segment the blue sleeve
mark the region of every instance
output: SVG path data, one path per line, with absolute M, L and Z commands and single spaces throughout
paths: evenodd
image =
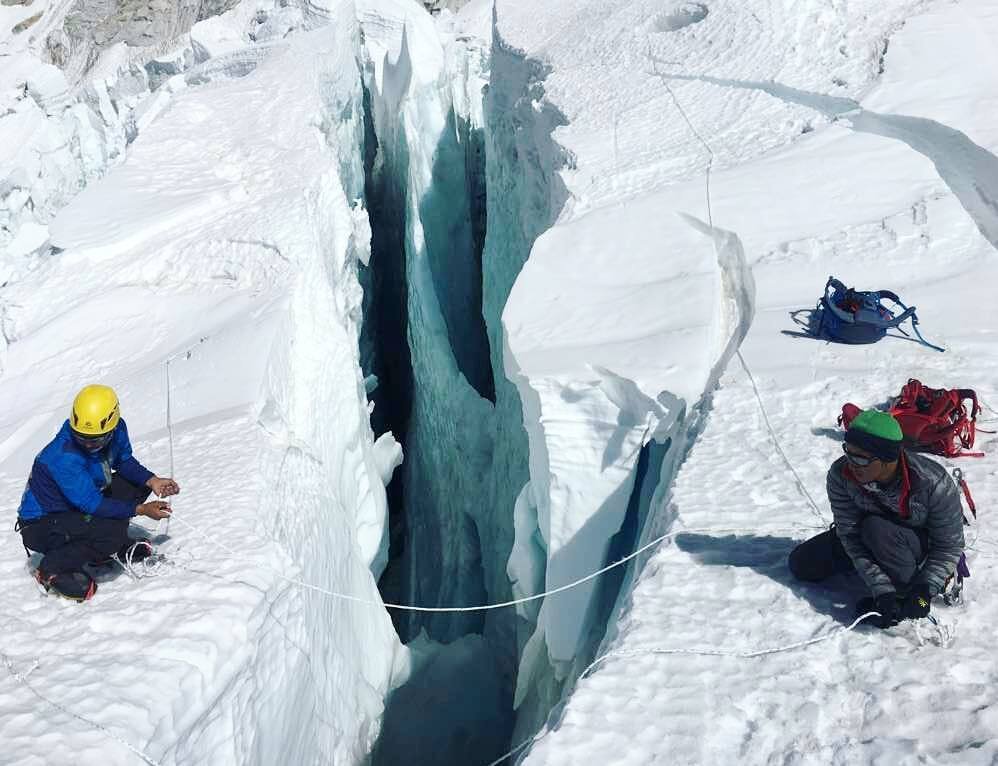
M 126 480 L 138 486 L 144 486 L 148 480 L 155 475 L 144 467 L 134 457 L 130 457 L 126 460 L 120 461 L 116 468 L 117 472 Z
M 155 475 L 134 458 L 125 422 L 121 420 L 115 434 L 113 447 L 114 459 L 112 466 L 124 479 L 138 486 L 144 486 L 148 480 Z
M 68 502 L 75 508 L 86 514 L 111 518 L 129 518 L 135 515 L 136 504 L 124 501 L 105 498 L 97 489 L 84 467 L 69 461 L 45 462 L 36 480 L 40 482 L 52 481 Z

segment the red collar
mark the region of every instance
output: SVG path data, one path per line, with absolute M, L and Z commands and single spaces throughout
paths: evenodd
M 899 466 L 901 473 L 901 491 L 899 499 L 899 514 L 902 519 L 906 519 L 910 518 L 910 509 L 909 505 L 910 489 L 910 477 L 907 460 L 904 452 L 902 449 L 899 459 Z M 845 477 L 860 487 L 864 492 L 868 492 L 855 476 L 847 460 L 843 466 L 842 472 Z

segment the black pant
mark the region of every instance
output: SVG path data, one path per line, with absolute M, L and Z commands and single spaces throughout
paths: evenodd
M 928 535 L 925 529 L 914 530 L 882 516 L 870 515 L 863 520 L 860 530 L 862 540 L 873 558 L 890 577 L 896 588 L 902 589 L 910 582 L 928 551 Z M 843 547 L 834 528 L 803 542 L 791 552 L 788 563 L 791 571 L 797 579 L 808 581 L 819 581 L 835 575 L 854 571 L 853 563 Z
M 84 564 L 105 559 L 123 549 L 130 542 L 127 534 L 129 519 L 118 519 L 87 515 L 76 511 L 45 515 L 40 519 L 21 524 L 20 530 L 24 547 L 45 554 L 39 566 L 45 574 L 52 575 L 81 571 Z M 114 473 L 111 483 L 104 491 L 104 497 L 138 503 L 146 502 L 151 490 L 147 487 L 139 487 Z

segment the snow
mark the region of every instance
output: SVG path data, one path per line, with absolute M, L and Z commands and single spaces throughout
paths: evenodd
M 499 2 L 496 15 L 503 43 L 545 63 L 544 100 L 567 117 L 553 137 L 569 159 L 562 174 L 570 196 L 555 226 L 538 238 L 502 316 L 524 399 L 536 395 L 538 415 L 526 421 L 531 435 L 531 487 L 542 488 L 537 527 L 547 546 L 546 588 L 557 586 L 601 565 L 624 517 L 640 447 L 686 408 L 696 441 L 674 479 L 667 463 L 641 541 L 671 528 L 691 531 L 662 546 L 640 571 L 633 591 L 624 590 L 601 651 L 639 654 L 602 662 L 551 716 L 523 763 L 761 762 L 778 753 L 796 762 L 990 762 L 994 756 L 993 717 L 986 690 L 956 668 L 975 667 L 987 650 L 987 547 L 979 552 L 968 608 L 938 612 L 957 627 L 957 642 L 948 649 L 919 645 L 910 624 L 883 634 L 863 628 L 818 647 L 754 659 L 639 655 L 650 648 L 738 651 L 791 644 L 850 623 L 856 592 L 792 584 L 784 562 L 793 545 L 821 528 L 772 444 L 777 440 L 826 514 L 823 477 L 839 446 L 827 440 L 841 403 L 881 404 L 912 375 L 934 386 L 973 386 L 986 401 L 996 397 L 995 314 L 987 293 L 998 274 L 993 249 L 997 135 L 977 105 L 995 99 L 995 74 L 969 62 L 993 57 L 993 9 L 986 4 L 795 5 L 791 24 L 776 5 L 712 3 L 702 20 L 679 27 L 675 10 L 659 18 L 642 4 L 567 4 L 545 17 L 522 4 Z M 949 348 L 945 355 L 893 337 L 873 347 L 846 348 L 787 337 L 790 310 L 812 307 L 829 272 L 864 290 L 888 286 L 918 308 L 923 334 Z M 518 743 L 581 672 L 597 596 L 580 590 L 545 601 L 520 669 Z M 980 507 L 996 471 L 989 458 L 964 465 Z M 760 388 L 775 433 L 769 434 L 748 376 L 731 354 L 747 329 L 741 351 Z M 622 397 L 605 372 L 635 385 L 644 396 Z M 889 39 L 882 82 L 877 81 L 884 39 Z M 710 208 L 706 209 L 704 173 L 710 161 Z M 643 14 L 652 20 L 651 32 L 634 20 Z
M 80 607 L 40 595 L 13 533 L 0 557 L 7 678 L 0 687 L 0 728 L 9 762 L 134 763 L 129 744 L 161 763 L 476 762 L 540 733 L 522 763 L 991 762 L 998 758 L 990 638 L 993 547 L 986 518 L 997 470 L 993 457 L 961 463 L 984 515 L 973 544 L 967 606 L 934 609 L 956 640 L 943 647 L 911 627 L 844 632 L 860 590 L 843 579 L 832 590 L 793 583 L 785 566 L 789 550 L 828 521 L 823 474 L 838 451 L 833 423 L 841 403 L 880 404 L 913 375 L 934 386 L 969 386 L 998 403 L 997 311 L 991 296 L 998 272 L 997 10 L 988 2 L 584 0 L 446 3 L 435 19 L 409 0 L 246 2 L 146 49 L 98 43 L 43 63 L 71 4 L 0 5 L 0 333 L 0 494 L 15 509 L 33 455 L 55 433 L 78 386 L 97 379 L 117 387 L 139 458 L 182 483 L 157 577 L 103 576 L 96 599 Z M 858 288 L 892 287 L 919 310 L 922 331 L 945 355 L 898 337 L 855 349 L 794 337 L 789 311 L 811 308 L 830 272 Z M 382 572 L 403 569 L 401 602 L 464 605 L 531 596 L 583 576 L 667 531 L 679 533 L 633 565 L 548 599 L 500 612 L 401 618 L 402 645 L 385 610 L 331 598 L 296 581 L 375 603 Z M 371 430 L 400 384 L 367 361 L 380 342 L 382 355 L 409 351 L 411 413 L 406 434 Z M 401 475 L 408 535 L 402 560 L 388 562 L 386 484 Z M 378 337 L 387 322 L 365 314 L 383 289 L 404 313 L 403 335 Z M 717 656 L 826 638 L 821 644 L 751 658 Z M 23 33 L 10 29 L 41 9 L 42 19 Z M 46 705 L 31 689 L 92 721 Z M 173 444 L 164 417 L 168 380 Z
M 352 4 L 342 3 L 324 28 L 276 46 L 247 76 L 181 91 L 131 146 L 125 163 L 75 197 L 51 222 L 51 238 L 63 251 L 36 262 L 4 287 L 3 396 L 19 404 L 0 418 L 0 489 L 7 509 L 15 509 L 33 456 L 64 419 L 73 393 L 85 382 L 98 379 L 117 387 L 138 457 L 164 475 L 171 459 L 165 419 L 167 359 L 176 476 L 183 488 L 162 550 L 172 563 L 154 577 L 135 582 L 117 572 L 101 583 L 96 599 L 79 607 L 39 594 L 12 532 L 0 561 L 6 619 L 2 651 L 19 673 L 40 661 L 28 680 L 38 692 L 100 724 L 156 761 L 170 763 L 360 762 L 375 744 L 385 697 L 405 656 L 386 611 L 299 589 L 286 576 L 377 603 L 376 577 L 385 560 L 386 481 L 400 456 L 387 439 L 374 448 L 358 357 L 360 298 L 356 267 L 370 238 L 353 203 L 363 192 L 359 33 Z M 135 755 L 104 733 L 41 702 L 13 678 L 6 678 L 0 700 L 6 762 L 134 763 Z

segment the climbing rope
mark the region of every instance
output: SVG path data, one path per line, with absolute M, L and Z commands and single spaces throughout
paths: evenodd
M 429 607 L 399 604 L 364 598 L 342 593 L 287 575 L 272 567 L 263 564 L 262 568 L 289 583 L 330 597 L 364 605 L 413 612 L 436 613 L 454 613 L 486 611 L 512 607 L 541 599 L 567 591 L 594 579 L 628 562 L 667 539 L 683 534 L 707 533 L 750 534 L 785 532 L 799 532 L 816 528 L 803 525 L 768 529 L 760 528 L 708 528 L 678 530 L 661 535 L 624 557 L 600 569 L 561 586 L 532 595 L 512 600 L 490 604 L 470 606 L 451 606 Z M 242 555 L 223 541 L 207 534 L 181 516 L 175 516 L 178 522 L 195 533 L 211 545 L 238 557 Z
M 75 712 L 42 694 L 29 682 L 28 675 L 40 665 L 39 661 L 35 660 L 31 667 L 24 674 L 16 671 L 13 661 L 7 654 L 0 652 L 0 658 L 13 679 L 28 690 L 41 701 L 68 716 L 82 722 L 122 745 L 144 762 L 150 766 L 160 766 L 160 763 L 97 721 Z
M 765 424 L 776 450 L 794 477 L 798 490 L 806 500 L 811 510 L 826 528 L 829 524 L 792 462 L 784 451 L 770 420 L 763 400 L 753 375 L 739 347 L 735 352 L 743 369 L 749 380 Z M 653 72 L 660 80 L 690 131 L 707 152 L 707 160 L 704 171 L 705 181 L 706 211 L 709 225 L 713 228 L 712 203 L 710 183 L 712 167 L 716 156 L 712 148 L 693 123 L 669 83 L 666 75 L 658 70 L 659 60 L 649 53 L 648 55 L 653 64 Z M 714 244 L 716 252 L 716 239 Z
M 196 344 L 167 358 L 165 362 L 166 423 L 168 439 L 169 478 L 173 479 L 175 475 L 174 448 L 174 438 L 172 414 L 172 385 L 170 371 L 170 366 L 172 362 L 181 357 L 190 359 L 195 349 L 214 336 L 209 334 L 201 337 Z M 165 538 L 169 533 L 171 516 L 166 516 L 162 534 Z
M 136 581 L 165 574 L 166 570 L 178 564 L 173 558 L 177 552 L 172 550 L 170 560 L 166 557 L 152 552 L 152 545 L 144 540 L 139 540 L 130 545 L 123 558 L 114 553 L 111 557 L 131 579 Z M 149 547 L 149 553 L 144 558 L 137 562 L 134 560 L 139 546 Z
M 174 443 L 171 400 L 171 386 L 170 365 L 173 359 L 168 357 L 165 364 L 166 408 L 166 421 L 168 437 L 169 467 L 169 471 L 168 475 L 172 480 L 175 476 L 174 463 Z M 167 515 L 162 535 L 168 536 L 169 532 L 170 516 Z
M 854 630 L 860 623 L 869 618 L 880 616 L 879 612 L 870 611 L 859 616 L 849 626 L 841 626 L 821 636 L 789 644 L 742 652 L 722 650 L 712 648 L 692 647 L 671 648 L 651 647 L 607 652 L 590 663 L 580 674 L 576 683 L 587 677 L 590 672 L 608 660 L 616 658 L 628 658 L 652 655 L 684 655 L 730 657 L 742 659 L 750 659 L 793 651 L 830 640 L 840 635 Z M 487 765 L 497 766 L 545 736 L 555 726 L 548 726 Z M 922 641 L 922 636 L 918 633 L 918 639 Z
M 740 349 L 736 349 L 736 353 L 741 365 L 749 380 L 765 424 L 775 448 L 791 473 L 794 477 L 798 491 L 805 497 L 812 512 L 821 521 L 823 526 L 827 527 L 829 523 L 821 511 L 817 503 L 807 488 L 802 478 L 781 445 L 775 430 L 770 420 L 755 379 L 742 354 Z
M 765 656 L 790 652 L 828 641 L 836 637 L 854 631 L 859 624 L 870 618 L 880 616 L 879 612 L 871 611 L 858 616 L 851 624 L 833 629 L 823 635 L 789 644 L 770 647 L 749 651 L 732 651 L 700 647 L 650 647 L 607 652 L 594 660 L 580 674 L 576 683 L 587 677 L 592 670 L 610 659 L 657 655 L 685 655 L 753 659 Z M 937 634 L 933 643 L 947 649 L 955 639 L 955 628 L 930 616 L 929 620 Z M 539 740 L 556 727 L 555 722 L 488 764 L 488 766 L 497 766 Z M 919 620 L 910 620 L 919 646 L 923 646 L 933 640 L 919 627 Z

